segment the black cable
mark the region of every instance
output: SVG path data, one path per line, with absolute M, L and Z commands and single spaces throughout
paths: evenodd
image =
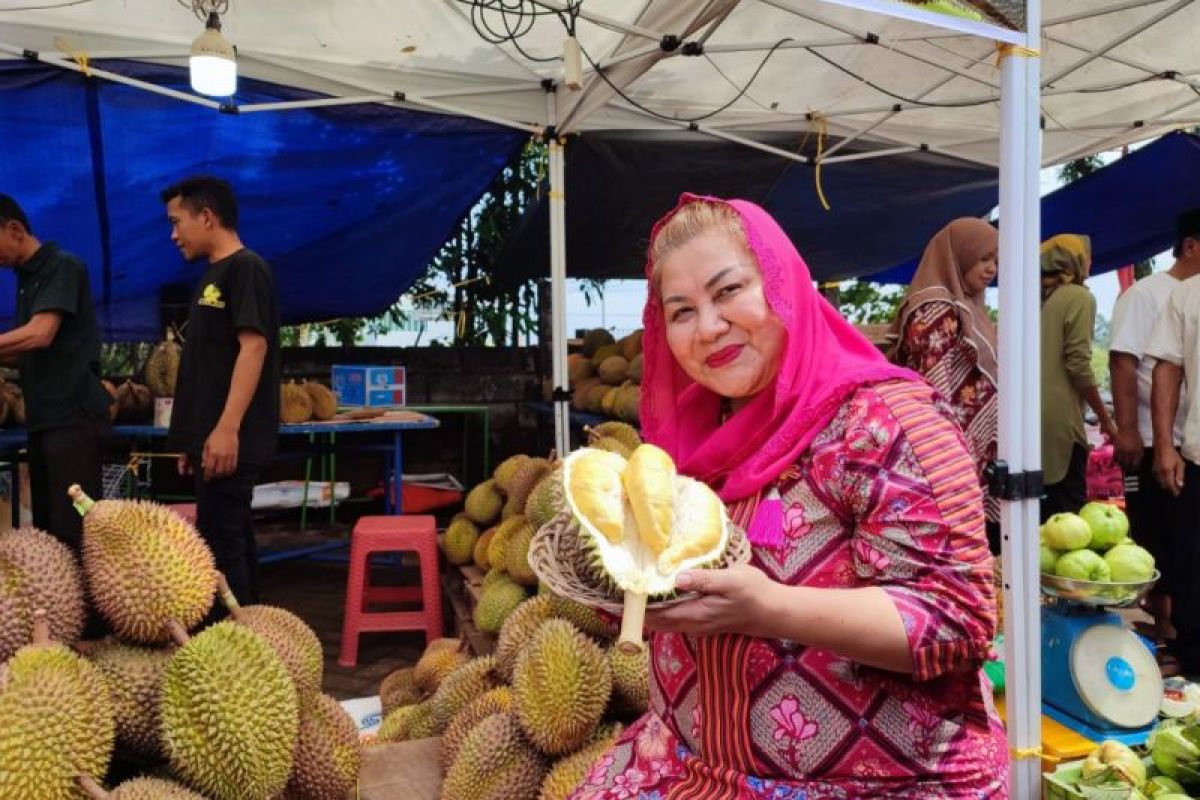
M 761 61 L 748 81 L 731 100 L 712 111 L 695 117 L 684 118 L 662 114 L 639 103 L 623 92 L 621 88 L 615 85 L 581 45 L 580 50 L 596 72 L 615 93 L 627 102 L 642 111 L 658 118 L 675 122 L 695 123 L 712 117 L 726 110 L 739 100 L 749 89 L 776 50 L 785 43 L 794 40 L 789 37 L 780 40 L 771 47 Z

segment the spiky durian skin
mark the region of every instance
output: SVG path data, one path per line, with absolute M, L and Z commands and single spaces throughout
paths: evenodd
M 111 698 L 116 726 L 117 742 L 122 753 L 143 760 L 157 760 L 164 756 L 160 730 L 160 692 L 163 673 L 172 655 L 170 650 L 141 648 L 113 642 L 105 642 L 91 652 L 88 658 L 102 673 Z
M 490 479 L 474 487 L 468 494 L 464 503 L 464 510 L 466 514 L 473 522 L 482 527 L 489 526 L 499 519 L 504 502 L 504 498 L 498 489 L 494 479 Z
M 475 698 L 455 715 L 442 735 L 440 756 L 443 774 L 447 773 L 467 735 L 481 722 L 491 715 L 511 711 L 512 707 L 512 695 L 511 688 L 507 686 L 499 686 Z
M 301 707 L 320 693 L 323 676 L 324 659 L 321 644 L 315 632 L 299 617 L 286 609 L 264 605 L 253 605 L 238 608 L 236 621 L 257 633 L 278 655 L 293 681 Z
M 505 550 L 505 569 L 515 583 L 528 587 L 533 587 L 537 585 L 537 577 L 529 563 L 528 555 L 531 542 L 536 531 L 526 520 L 522 525 L 515 527 L 508 538 Z M 521 515 L 520 519 L 525 520 Z
M 631 653 L 615 645 L 608 648 L 606 652 L 613 681 L 612 705 L 615 712 L 628 716 L 639 716 L 647 710 L 649 702 L 649 649 L 645 646 Z
M 531 460 L 529 456 L 522 454 L 516 454 L 502 461 L 493 472 L 493 479 L 497 488 L 506 496 L 511 496 L 513 483 L 521 471 Z
M 505 567 L 508 545 L 513 535 L 527 524 L 523 516 L 515 515 L 507 518 L 496 527 L 496 532 L 488 546 L 487 558 L 490 567 Z
M 154 644 L 168 642 L 167 621 L 174 620 L 189 630 L 202 620 L 212 605 L 216 584 L 216 572 L 212 553 L 195 529 L 178 515 L 164 506 L 144 501 L 103 500 L 96 503 L 84 516 L 83 565 L 90 595 L 98 611 L 122 639 L 141 643 Z
M 552 600 L 549 596 L 540 595 L 523 602 L 508 616 L 500 630 L 496 646 L 493 653 L 496 663 L 496 672 L 505 682 L 511 682 L 514 668 L 521 650 L 526 646 L 542 623 L 554 616 Z
M 47 533 L 32 527 L 25 527 L 12 531 L 0 533 L 0 595 L 10 599 L 0 619 L 0 663 L 9 658 L 20 648 L 32 640 L 33 612 L 39 609 L 45 611 L 51 639 L 62 644 L 72 645 L 81 636 L 85 619 L 85 605 L 82 575 L 75 557 L 66 545 Z
M 513 684 L 516 713 L 526 734 L 539 750 L 549 755 L 561 755 L 574 751 L 587 741 L 602 717 L 610 697 L 612 686 L 611 672 L 603 651 L 593 642 L 564 620 L 554 619 L 543 623 L 519 657 L 514 673 Z
M 123 783 L 110 793 L 110 800 L 206 800 L 204 797 L 175 782 L 151 777 L 139 777 Z
M 507 492 L 508 500 L 512 504 L 515 514 L 523 514 L 528 498 L 536 486 L 552 469 L 552 464 L 545 458 L 530 458 L 520 465 L 506 487 L 502 487 Z
M 385 716 L 392 711 L 403 706 L 413 704 L 421 700 L 421 692 L 416 686 L 414 679 L 414 667 L 407 667 L 395 671 L 386 676 L 381 683 L 379 691 L 383 715 Z
M 456 565 L 468 564 L 472 559 L 474 548 L 480 534 L 478 527 L 466 514 L 460 514 L 453 519 L 447 528 L 442 539 L 442 549 L 450 563 Z
M 410 738 L 409 732 L 420 715 L 430 713 L 432 706 L 426 702 L 410 704 L 394 709 L 385 715 L 375 735 L 375 742 L 388 742 L 405 741 Z
M 629 424 L 622 422 L 609 420 L 589 429 L 589 435 L 595 438 L 611 438 L 621 442 L 631 452 L 643 443 L 641 438 L 637 431 Z
M 0 668 L 0 798 L 7 800 L 76 800 L 83 796 L 76 781 L 78 774 L 105 775 L 114 748 L 114 719 L 108 691 L 99 669 L 60 644 L 25 646 Z
M 269 798 L 283 791 L 289 777 L 298 727 L 298 702 L 295 687 L 279 657 L 263 639 L 247 627 L 223 621 L 201 632 L 175 653 L 164 672 L 162 692 L 162 731 L 167 754 L 175 772 L 215 800 L 238 800 L 244 797 Z
M 442 800 L 510 800 L 535 797 L 539 789 L 546 767 L 543 759 L 528 742 L 514 716 L 509 713 L 499 713 L 486 718 L 465 738 L 454 761 L 447 773 L 442 789 Z
M 558 514 L 568 510 L 564 497 L 561 466 L 556 466 L 549 474 L 539 481 L 527 499 L 524 512 L 527 519 L 536 531 L 548 523 Z
M 495 671 L 495 659 L 489 655 L 473 659 L 446 677 L 430 701 L 433 709 L 432 717 L 435 731 L 439 733 L 443 732 L 454 716 L 474 698 L 499 685 L 500 681 Z
M 593 765 L 612 745 L 611 739 L 605 739 L 586 746 L 581 750 L 563 758 L 551 766 L 542 783 L 538 800 L 567 800 L 585 778 Z
M 455 649 L 438 649 L 436 650 L 427 650 L 418 661 L 414 668 L 413 679 L 415 685 L 422 695 L 431 695 L 438 687 L 444 678 L 471 659 L 469 654 Z
M 357 784 L 362 758 L 362 749 L 354 721 L 337 701 L 327 695 L 318 695 L 301 717 L 292 773 L 282 800 L 345 800 Z
M 597 610 L 565 597 L 550 592 L 551 603 L 553 608 L 553 616 L 569 621 L 572 625 L 582 632 L 595 639 L 603 641 L 615 638 L 619 631 L 618 626 L 613 620 L 603 617 Z
M 527 594 L 524 588 L 510 580 L 497 580 L 483 590 L 476 605 L 473 616 L 476 627 L 483 633 L 498 634 L 508 616 L 526 599 Z

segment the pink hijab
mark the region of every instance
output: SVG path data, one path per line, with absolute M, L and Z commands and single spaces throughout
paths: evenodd
M 921 380 L 917 374 L 892 364 L 817 292 L 806 265 L 787 235 L 764 209 L 747 201 L 684 194 L 673 210 L 657 222 L 650 237 L 652 243 L 663 225 L 684 205 L 698 201 L 724 203 L 737 212 L 762 273 L 767 303 L 787 328 L 787 344 L 775 383 L 722 423 L 721 414 L 722 397 L 690 379 L 675 360 L 667 345 L 661 297 L 652 279 L 643 315 L 644 376 L 641 399 L 641 424 L 644 438 L 669 452 L 681 472 L 710 484 L 727 504 L 760 493 L 797 461 L 851 393 L 864 384 L 899 378 Z M 755 528 L 764 529 L 757 518 L 751 526 L 751 541 L 757 544 L 782 545 L 781 525 L 755 536 Z M 647 263 L 647 278 L 651 277 L 652 264 Z

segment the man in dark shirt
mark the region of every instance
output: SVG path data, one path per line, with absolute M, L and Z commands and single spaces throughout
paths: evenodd
M 42 244 L 34 235 L 25 213 L 11 197 L 0 193 L 0 266 L 14 268 L 17 278 L 16 328 L 0 336 L 0 363 L 18 365 L 26 406 L 32 511 L 35 526 L 51 533 L 78 552 L 83 522 L 67 495 L 68 486 L 77 483 L 96 499 L 102 492 L 101 450 L 108 428 L 107 410 L 111 399 L 102 385 L 99 372 L 100 341 L 87 271 L 81 259 L 49 242 Z
M 269 264 L 242 244 L 237 230 L 238 210 L 234 192 L 228 182 L 210 177 L 193 177 L 167 188 L 161 194 L 172 229 L 171 238 L 187 260 L 204 259 L 209 264 L 193 295 L 173 405 L 169 442 L 182 453 L 179 463 L 181 475 L 194 471 L 197 506 L 197 528 L 208 543 L 239 602 L 257 603 L 257 560 L 251 509 L 253 488 L 260 471 L 274 460 L 279 420 L 279 326 L 274 283 Z

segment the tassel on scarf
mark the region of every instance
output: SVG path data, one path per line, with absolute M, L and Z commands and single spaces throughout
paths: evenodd
M 781 548 L 785 545 L 783 504 L 779 493 L 776 487 L 772 486 L 767 494 L 762 497 L 757 505 L 747 533 L 749 541 L 752 545 L 773 548 Z

